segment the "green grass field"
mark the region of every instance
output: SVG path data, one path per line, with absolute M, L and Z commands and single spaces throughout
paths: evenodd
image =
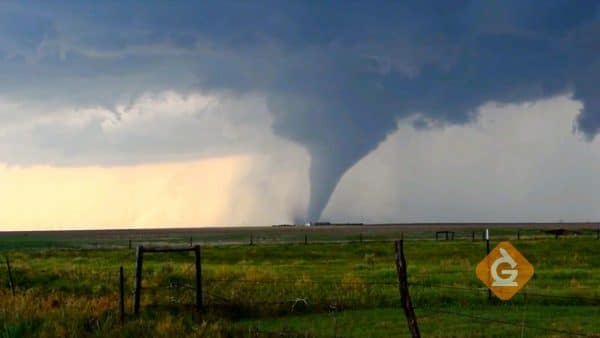
M 17 291 L 14 297 L 10 292 L 5 264 L 0 270 L 0 337 L 40 336 L 45 337 L 132 337 L 229 336 L 370 337 L 389 337 L 408 336 L 406 321 L 400 305 L 392 242 L 376 241 L 302 244 L 303 233 L 297 233 L 293 244 L 242 244 L 223 246 L 205 244 L 202 249 L 205 314 L 196 314 L 193 310 L 194 293 L 193 286 L 193 253 L 149 254 L 145 256 L 141 315 L 132 317 L 132 293 L 135 251 L 121 244 L 99 248 L 88 245 L 77 246 L 59 239 L 7 236 L 0 238 L 0 252 L 10 258 Z M 510 241 L 535 267 L 535 275 L 519 294 L 507 302 L 487 298 L 487 291 L 475 275 L 475 265 L 485 257 L 485 241 L 471 241 L 470 233 L 455 241 L 434 241 L 432 233 L 410 233 L 404 238 L 411 294 L 423 337 L 562 337 L 574 334 L 600 336 L 600 243 L 593 234 L 555 239 L 551 236 L 529 237 Z M 125 324 L 119 324 L 118 301 L 118 266 L 124 266 L 126 277 L 126 308 L 128 315 Z M 494 231 L 508 236 L 515 231 Z

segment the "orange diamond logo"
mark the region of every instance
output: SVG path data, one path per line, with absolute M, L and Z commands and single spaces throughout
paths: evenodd
M 524 256 L 514 247 L 508 242 L 501 242 L 476 266 L 476 273 L 479 279 L 501 300 L 508 300 L 514 296 L 530 279 L 534 273 L 534 268 Z

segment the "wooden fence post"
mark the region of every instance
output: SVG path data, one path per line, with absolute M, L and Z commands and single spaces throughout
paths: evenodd
M 203 310 L 203 300 L 202 279 L 201 256 L 201 250 L 199 245 L 194 246 L 195 257 L 196 279 L 196 308 L 199 313 Z
M 304 244 L 307 245 L 308 243 L 308 236 L 306 232 L 305 233 L 304 240 Z
M 6 260 L 7 270 L 9 282 L 9 287 L 11 288 L 12 294 L 14 297 L 15 295 L 15 286 L 14 281 L 12 276 L 12 272 L 8 256 L 5 257 Z
M 520 231 L 521 230 L 517 231 L 517 240 L 520 240 Z
M 420 336 L 416 317 L 409 293 L 407 274 L 406 262 L 403 251 L 403 240 L 395 240 L 396 265 L 401 303 L 407 319 L 409 329 L 413 338 L 419 338 Z
M 122 325 L 124 322 L 125 317 L 124 298 L 124 271 L 123 266 L 120 266 L 119 273 L 120 271 L 119 278 L 119 283 L 120 289 L 119 287 L 120 299 L 120 308 L 119 306 L 120 312 L 120 321 Z
M 250 236 L 250 241 L 249 245 L 252 246 L 254 244 L 253 237 L 253 233 L 251 233 Z
M 189 241 L 190 248 L 191 247 L 193 247 L 193 240 L 192 236 L 190 236 Z
M 476 232 L 472 231 L 472 241 L 475 241 L 475 233 Z
M 132 241 L 130 238 L 128 241 L 128 248 L 131 249 L 132 247 Z
M 361 244 L 362 242 L 363 244 L 363 233 L 361 230 L 359 238 Z
M 136 267 L 134 299 L 134 314 L 137 315 L 139 314 L 140 304 L 140 299 L 142 280 L 142 271 L 143 259 L 144 247 L 140 245 L 137 247 L 136 254 Z

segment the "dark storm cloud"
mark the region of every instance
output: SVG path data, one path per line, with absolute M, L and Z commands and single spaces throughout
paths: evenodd
M 0 90 L 15 95 L 77 103 L 105 105 L 142 92 L 164 89 L 184 91 L 195 88 L 218 93 L 259 93 L 265 96 L 273 118 L 273 128 L 276 134 L 302 144 L 311 154 L 311 193 L 308 218 L 314 220 L 318 218 L 342 175 L 353 165 L 376 147 L 395 129 L 398 120 L 411 117 L 415 127 L 439 126 L 448 123 L 467 123 L 476 117 L 477 108 L 486 102 L 519 103 L 570 92 L 585 105 L 575 123 L 575 128 L 590 140 L 600 128 L 600 103 L 597 82 L 600 71 L 600 30 L 598 1 L 417 1 L 413 2 L 361 1 L 296 2 L 266 1 L 217 1 L 160 3 L 156 2 L 40 2 L 36 4 L 2 3 L 1 8 L 0 55 L 3 59 L 0 69 L 9 79 L 0 85 Z

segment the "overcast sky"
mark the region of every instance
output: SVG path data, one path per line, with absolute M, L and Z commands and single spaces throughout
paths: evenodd
M 373 222 L 466 221 L 583 221 L 599 219 L 600 186 L 594 176 L 600 168 L 600 142 L 596 136 L 600 126 L 600 1 L 426 1 L 404 2 L 372 1 L 270 1 L 136 2 L 2 1 L 0 9 L 0 227 L 21 228 L 217 225 L 257 225 L 318 219 Z

